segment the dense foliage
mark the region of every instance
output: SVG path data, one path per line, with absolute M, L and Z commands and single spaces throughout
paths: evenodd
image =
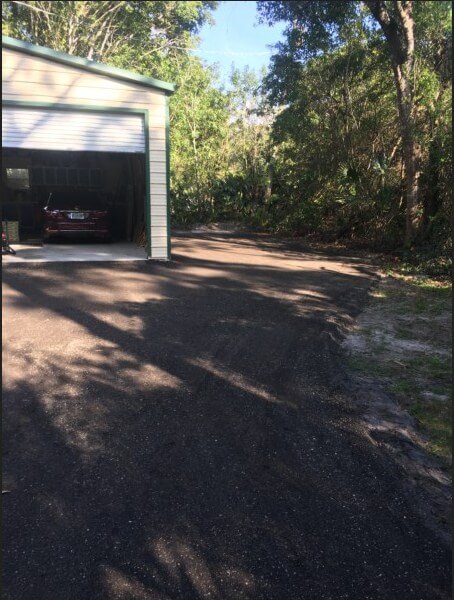
M 388 2 L 335 2 L 329 0 L 308 2 L 258 2 L 259 13 L 265 22 L 286 21 L 286 39 L 277 47 L 268 74 L 233 71 L 228 91 L 218 87 L 215 68 L 208 67 L 193 53 L 201 25 L 209 20 L 216 2 L 83 2 L 2 2 L 3 33 L 67 52 L 89 57 L 176 83 L 177 91 L 171 100 L 171 180 L 173 221 L 177 226 L 230 218 L 284 234 L 322 234 L 332 239 L 349 239 L 379 246 L 396 247 L 403 243 L 406 223 L 405 170 L 401 122 L 386 33 L 372 17 L 372 8 L 384 6 L 392 17 L 400 5 L 412 6 L 411 16 L 414 22 L 414 54 L 411 67 L 411 111 L 412 133 L 417 161 L 418 196 L 414 216 L 418 222 L 413 242 L 430 247 L 432 253 L 449 252 L 450 236 L 452 146 L 451 131 L 451 3 L 442 1 Z
M 273 191 L 290 205 L 290 210 L 282 211 L 278 220 L 283 228 L 303 231 L 323 229 L 336 237 L 345 236 L 394 245 L 402 243 L 407 224 L 415 230 L 408 232 L 412 242 L 422 243 L 435 237 L 442 246 L 448 241 L 449 235 L 451 153 L 447 146 L 451 143 L 451 2 L 333 2 L 328 0 L 317 2 L 259 2 L 259 12 L 266 21 L 284 20 L 288 23 L 284 42 L 278 46 L 266 83 L 271 103 L 285 106 L 273 129 L 280 164 Z M 413 25 L 411 66 L 404 74 L 405 44 L 399 37 L 407 22 L 396 18 L 400 14 L 411 19 Z M 383 10 L 396 30 L 396 54 L 402 54 L 402 59 L 393 57 L 389 31 L 374 20 L 375 11 Z M 407 85 L 405 103 L 402 99 L 403 84 Z

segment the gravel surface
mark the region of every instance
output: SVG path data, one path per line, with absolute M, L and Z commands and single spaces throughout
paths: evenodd
M 429 600 L 449 597 L 450 553 L 444 542 L 423 522 L 399 469 L 384 449 L 373 444 L 365 431 L 357 404 L 352 401 L 339 357 L 339 335 L 359 313 L 376 275 L 362 259 L 318 253 L 279 244 L 264 236 L 208 236 L 175 238 L 172 263 L 103 264 L 77 263 L 5 268 L 3 272 L 4 476 L 3 483 L 4 599 L 18 600 L 293 599 Z

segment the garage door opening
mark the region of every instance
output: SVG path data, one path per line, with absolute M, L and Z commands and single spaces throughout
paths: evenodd
M 2 36 L 2 146 L 3 150 L 2 189 L 5 218 L 14 219 L 20 236 L 33 240 L 42 237 L 42 208 L 49 194 L 59 187 L 103 193 L 111 209 L 113 224 L 113 239 L 126 241 L 120 242 L 142 252 L 151 260 L 170 260 L 171 252 L 169 223 L 170 153 L 170 134 L 169 96 L 175 91 L 173 84 L 4 36 Z
M 12 241 L 28 244 L 52 245 L 55 251 L 59 244 L 81 244 L 105 242 L 107 237 L 111 243 L 128 242 L 142 248 L 145 259 L 147 245 L 146 200 L 146 170 L 145 153 L 135 153 L 37 150 L 13 148 L 2 148 L 2 222 L 7 221 Z M 63 232 L 54 231 L 45 210 L 50 198 L 66 198 L 71 197 L 80 198 L 80 213 L 64 213 L 68 219 Z M 104 237 L 91 233 L 88 219 L 96 215 L 95 211 L 101 204 L 106 210 L 109 235 Z

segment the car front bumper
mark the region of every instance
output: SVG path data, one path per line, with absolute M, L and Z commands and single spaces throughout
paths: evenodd
M 63 228 L 59 229 L 45 228 L 42 236 L 46 239 L 53 237 L 69 237 L 73 238 L 84 237 L 98 237 L 109 238 L 111 234 L 110 229 L 65 229 Z

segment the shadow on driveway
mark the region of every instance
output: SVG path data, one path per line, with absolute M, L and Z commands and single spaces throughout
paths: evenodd
M 178 239 L 172 264 L 52 264 L 33 269 L 4 270 L 4 484 L 11 492 L 4 495 L 5 599 L 61 598 L 66 599 L 217 599 L 444 598 L 449 596 L 449 550 L 422 524 L 400 482 L 400 473 L 388 457 L 363 434 L 360 419 L 345 390 L 337 343 L 342 331 L 360 310 L 373 280 L 373 271 L 359 260 L 314 255 L 240 239 L 230 241 L 214 236 Z

